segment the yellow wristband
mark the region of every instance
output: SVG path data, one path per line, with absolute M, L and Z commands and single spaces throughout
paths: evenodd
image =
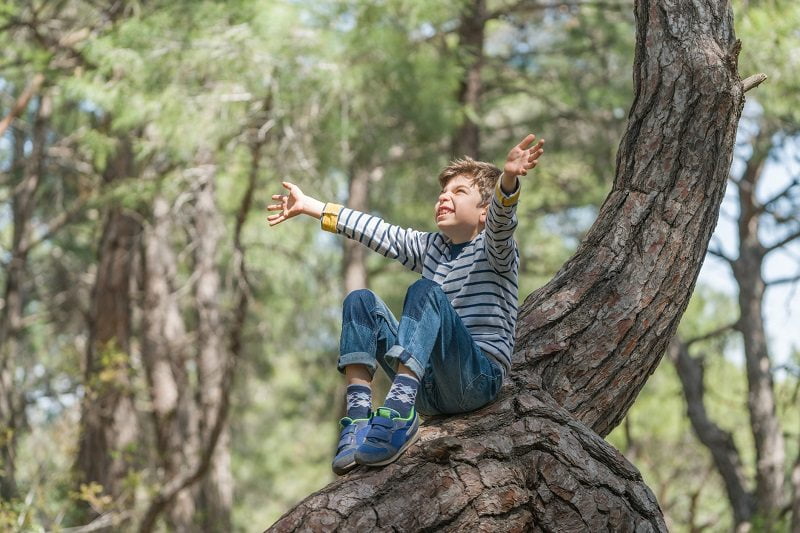
M 331 203 L 326 203 L 323 209 L 321 220 L 321 226 L 323 230 L 335 233 L 337 232 L 337 225 L 339 213 L 343 207 L 342 205 Z

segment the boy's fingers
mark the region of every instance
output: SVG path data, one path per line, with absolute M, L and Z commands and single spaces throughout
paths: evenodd
M 523 149 L 526 149 L 529 144 L 536 138 L 535 134 L 530 133 L 532 134 L 529 134 L 522 140 L 518 146 Z

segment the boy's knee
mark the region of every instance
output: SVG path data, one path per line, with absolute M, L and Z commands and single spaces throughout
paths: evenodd
M 411 285 L 408 289 L 408 294 L 419 294 L 421 293 L 426 294 L 435 289 L 440 289 L 439 284 L 426 278 L 421 278 L 411 284 Z
M 426 278 L 421 278 L 412 284 L 409 288 L 407 294 L 407 298 L 413 298 L 415 299 L 427 296 L 428 294 L 437 290 L 441 291 L 440 285 L 433 281 Z
M 357 289 L 350 292 L 345 298 L 343 303 L 345 307 L 356 305 L 373 305 L 375 302 L 375 295 L 370 289 Z

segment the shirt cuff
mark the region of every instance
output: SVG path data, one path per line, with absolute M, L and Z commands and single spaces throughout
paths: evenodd
M 321 218 L 321 228 L 326 231 L 337 233 L 337 225 L 339 213 L 343 207 L 342 205 L 331 203 L 326 203 L 324 206 Z
M 507 195 L 502 189 L 501 185 L 502 181 L 502 174 L 497 182 L 495 190 L 497 200 L 502 206 L 507 207 L 515 205 L 518 201 L 521 191 L 520 182 L 518 178 L 516 178 L 516 189 L 511 195 Z

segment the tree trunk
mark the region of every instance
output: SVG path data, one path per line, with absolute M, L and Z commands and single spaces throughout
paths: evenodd
M 343 246 L 343 266 L 342 271 L 343 275 L 344 293 L 348 294 L 355 290 L 368 287 L 368 275 L 366 265 L 366 256 L 367 248 L 350 239 L 344 239 Z M 349 208 L 364 212 L 369 212 L 369 171 L 362 167 L 358 167 L 350 173 L 347 204 Z
M 702 361 L 690 355 L 688 345 L 680 341 L 676 335 L 670 345 L 669 354 L 675 366 L 680 379 L 687 406 L 687 412 L 692 426 L 698 438 L 710 451 L 714 464 L 723 481 L 733 514 L 736 531 L 746 531 L 755 509 L 755 503 L 752 495 L 747 489 L 747 481 L 739 453 L 731 433 L 724 430 L 711 420 L 706 409 L 704 398 L 705 389 L 703 380 L 704 368 Z
M 5 274 L 5 286 L 3 304 L 0 314 L 0 499 L 10 501 L 16 494 L 16 448 L 20 431 L 25 425 L 24 387 L 15 386 L 17 366 L 20 361 L 24 332 L 23 321 L 25 302 L 23 286 L 26 277 L 28 253 L 30 243 L 36 194 L 43 177 L 47 126 L 52 109 L 50 97 L 46 95 L 38 99 L 38 107 L 33 120 L 31 153 L 26 157 L 24 153 L 25 137 L 19 129 L 14 130 L 11 171 L 11 175 L 19 178 L 12 181 L 13 189 L 11 206 L 13 223 L 10 256 Z
M 216 263 L 222 226 L 216 204 L 215 181 L 215 168 L 207 156 L 198 169 L 196 185 L 196 203 L 193 223 L 195 246 L 195 271 L 197 275 L 195 286 L 195 296 L 198 314 L 197 332 L 198 338 L 198 378 L 201 419 L 201 440 L 204 446 L 208 446 L 210 433 L 221 404 L 223 395 L 229 395 L 231 390 L 224 390 L 223 374 L 229 356 L 225 345 L 219 305 L 221 297 L 220 281 Z M 202 513 L 200 521 L 202 531 L 230 531 L 233 488 L 230 459 L 230 438 L 229 427 L 226 421 L 220 433 L 207 474 L 201 483 L 198 506 Z
M 85 391 L 81 409 L 79 448 L 75 465 L 77 485 L 95 483 L 101 485 L 103 495 L 108 495 L 125 508 L 130 502 L 120 501 L 121 491 L 120 481 L 127 475 L 131 450 L 129 446 L 135 443 L 138 431 L 136 413 L 133 403 L 130 374 L 131 297 L 131 275 L 134 252 L 141 230 L 138 220 L 120 207 L 114 205 L 107 214 L 98 253 L 98 267 L 91 299 L 89 337 L 84 372 Z M 104 175 L 106 183 L 134 175 L 132 149 L 128 140 L 122 140 L 121 146 Z M 93 519 L 97 514 L 86 506 L 83 521 Z
M 170 204 L 159 195 L 153 202 L 152 225 L 145 230 L 142 258 L 143 297 L 142 324 L 142 359 L 146 374 L 152 405 L 152 416 L 156 440 L 156 451 L 159 455 L 163 479 L 176 477 L 188 461 L 186 457 L 196 457 L 198 415 L 192 394 L 187 367 L 188 359 L 186 330 L 174 286 L 177 266 L 171 242 Z M 189 491 L 181 491 L 169 509 L 169 521 L 172 530 L 182 532 L 193 531 L 194 499 Z
M 743 104 L 743 91 L 736 69 L 738 43 L 734 38 L 730 5 L 708 1 L 671 3 L 653 0 L 636 3 L 637 33 L 634 70 L 634 101 L 617 156 L 617 171 L 612 190 L 602 206 L 598 218 L 577 251 L 548 284 L 528 297 L 521 308 L 517 327 L 516 368 L 542 375 L 544 389 L 577 418 L 604 437 L 622 420 L 648 377 L 657 367 L 689 301 L 716 221 L 730 167 L 737 124 Z
M 458 32 L 459 42 L 458 52 L 464 55 L 460 62 L 465 72 L 460 82 L 458 101 L 462 110 L 462 121 L 453 136 L 451 149 L 452 157 L 457 158 L 468 156 L 476 159 L 480 159 L 480 125 L 475 121 L 481 114 L 482 81 L 481 77 L 484 60 L 484 51 L 485 24 L 487 19 L 486 4 L 485 0 L 474 0 L 465 10 L 460 18 L 460 22 Z
M 757 512 L 761 517 L 766 528 L 772 527 L 780 512 L 784 501 L 784 483 L 785 449 L 780 423 L 777 416 L 771 363 L 763 321 L 763 301 L 766 285 L 762 275 L 765 250 L 759 239 L 760 210 L 755 195 L 759 179 L 770 149 L 772 133 L 762 128 L 753 145 L 753 153 L 738 184 L 739 208 L 739 256 L 731 265 L 738 288 L 740 314 L 739 327 L 743 337 L 748 387 L 748 408 L 756 452 L 756 498 Z
M 641 0 L 636 4 L 637 42 L 634 69 L 635 98 L 620 147 L 614 186 L 588 235 L 575 254 L 548 284 L 528 297 L 520 311 L 513 371 L 498 402 L 477 412 L 441 421 L 428 421 L 421 431 L 421 443 L 391 466 L 375 469 L 360 468 L 304 500 L 276 523 L 273 530 L 400 529 L 575 531 L 664 531 L 666 527 L 658 504 L 634 467 L 597 435 L 608 434 L 621 420 L 664 353 L 691 295 L 718 213 L 730 167 L 735 133 L 743 102 L 743 89 L 736 70 L 738 46 L 733 33 L 730 5 L 705 0 L 672 2 Z

